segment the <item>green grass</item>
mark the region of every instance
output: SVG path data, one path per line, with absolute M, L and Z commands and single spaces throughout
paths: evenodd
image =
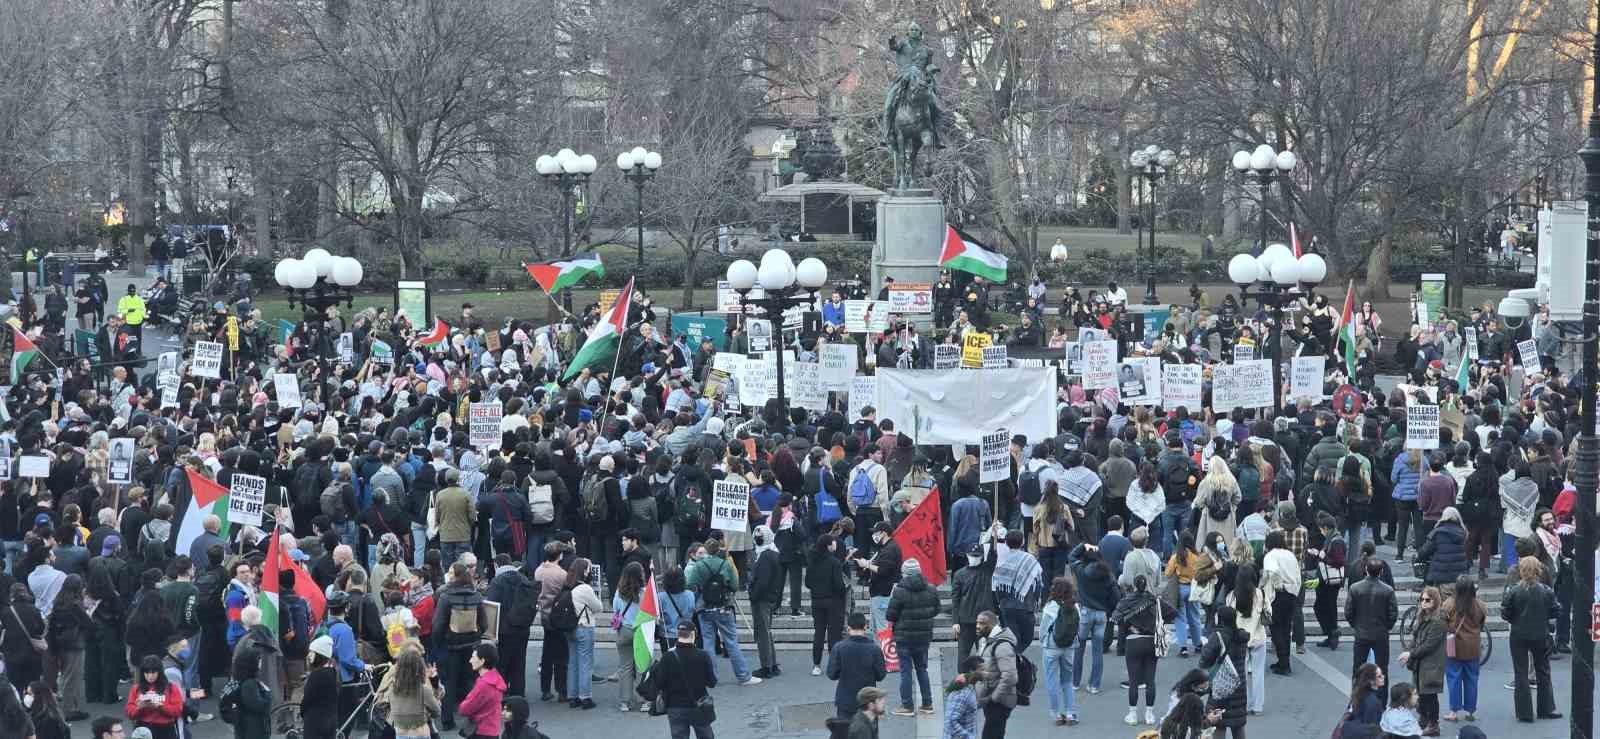
M 1134 253 L 1140 242 L 1137 232 L 1124 235 L 1117 233 L 1115 229 L 1079 227 L 1041 227 L 1039 242 L 1040 252 L 1047 255 L 1056 238 L 1061 238 L 1069 248 L 1069 253 L 1080 253 L 1087 250 L 1103 249 L 1114 254 Z M 1157 231 L 1156 240 L 1158 246 L 1180 248 L 1198 255 L 1204 235 L 1164 231 Z

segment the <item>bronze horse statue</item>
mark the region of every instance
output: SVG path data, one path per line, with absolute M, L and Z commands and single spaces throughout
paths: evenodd
M 904 94 L 895 107 L 892 129 L 889 133 L 890 148 L 893 155 L 895 189 L 908 190 L 915 188 L 916 167 L 922 148 L 934 145 L 934 124 L 929 119 L 929 114 L 932 83 L 928 76 L 913 68 L 904 90 Z

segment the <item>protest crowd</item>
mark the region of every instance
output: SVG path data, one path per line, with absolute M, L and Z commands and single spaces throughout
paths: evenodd
M 941 712 L 947 738 L 1003 737 L 1014 711 L 1045 712 L 1063 728 L 1103 711 L 1163 738 L 1226 732 L 1239 739 L 1308 638 L 1302 607 L 1311 604 L 1326 651 L 1351 650 L 1351 702 L 1328 709 L 1345 737 L 1439 736 L 1442 724 L 1476 719 L 1479 654 L 1491 614 L 1508 622 L 1518 720 L 1558 718 L 1549 664 L 1567 650 L 1562 618 L 1574 586 L 1572 559 L 1577 385 L 1554 366 L 1524 358 L 1490 313 L 1384 336 L 1372 307 L 1306 297 L 1283 332 L 1282 406 L 1270 386 L 1268 312 L 1196 289 L 1159 324 L 1136 327 L 1122 288 L 1054 296 L 1038 281 L 1006 327 L 985 280 L 947 271 L 931 289 L 931 329 L 894 316 L 861 327 L 843 291 L 825 291 L 813 325 L 773 336 L 734 319 L 726 336 L 675 335 L 634 287 L 550 326 L 512 318 L 493 326 L 473 315 L 313 314 L 273 341 L 246 294 L 187 324 L 158 352 L 143 299 L 107 304 L 103 280 L 87 283 L 73 315 L 99 335 L 99 365 L 71 357 L 66 303 L 14 313 L 11 379 L 0 415 L 0 655 L 0 724 L 39 739 L 110 735 L 181 739 L 198 723 L 226 719 L 239 737 L 348 735 L 534 737 L 570 710 L 666 715 L 671 737 L 712 737 L 717 693 L 769 681 L 834 680 L 835 736 L 876 738 L 880 722 Z M 1040 378 L 1045 431 L 949 426 L 889 410 L 885 382 L 994 372 Z M 775 654 L 772 621 L 780 613 L 812 618 L 811 675 L 784 673 Z M 1399 389 L 1377 391 L 1375 359 L 1388 341 L 1410 371 Z M 1402 625 L 1394 581 L 1401 567 L 1423 580 L 1416 618 Z M 758 368 L 777 350 L 788 352 L 789 403 L 776 397 Z M 930 650 L 955 640 L 960 672 L 930 686 Z M 1175 685 L 1156 682 L 1158 660 L 1194 660 Z M 1501 575 L 1512 583 L 1492 614 L 1477 588 Z M 616 674 L 596 675 L 596 651 L 616 647 Z M 1101 680 L 1107 659 L 1126 661 L 1122 686 Z M 1389 634 L 1402 627 L 1409 647 L 1391 658 Z M 1376 557 L 1376 544 L 1393 541 L 1399 559 Z M 899 676 L 890 680 L 885 645 L 892 642 Z

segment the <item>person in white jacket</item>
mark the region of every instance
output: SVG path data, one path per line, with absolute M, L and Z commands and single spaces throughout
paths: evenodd
M 1271 622 L 1270 601 L 1267 593 L 1259 584 L 1259 578 L 1253 566 L 1241 566 L 1232 590 L 1225 600 L 1225 604 L 1236 609 L 1236 626 L 1249 635 L 1246 663 L 1247 667 L 1247 710 L 1252 715 L 1259 715 L 1264 710 L 1267 633 L 1267 625 Z
M 1284 532 L 1276 530 L 1268 534 L 1265 541 L 1266 553 L 1263 562 L 1262 588 L 1272 597 L 1271 632 L 1276 659 L 1271 669 L 1275 674 L 1286 675 L 1291 674 L 1290 661 L 1290 647 L 1293 612 L 1298 607 L 1298 597 L 1302 584 L 1299 563 L 1292 550 L 1287 548 Z

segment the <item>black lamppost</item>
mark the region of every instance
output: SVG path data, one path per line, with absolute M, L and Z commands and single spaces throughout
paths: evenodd
M 1246 177 L 1253 177 L 1260 185 L 1260 246 L 1264 249 L 1268 243 L 1268 219 L 1267 197 L 1270 185 L 1279 179 L 1289 176 L 1297 164 L 1297 156 L 1291 151 L 1276 152 L 1270 145 L 1261 144 L 1252 151 L 1238 151 L 1232 157 L 1232 167 Z
M 1581 416 L 1576 456 L 1575 483 L 1577 488 L 1575 569 L 1576 573 L 1571 618 L 1573 661 L 1570 680 L 1572 712 L 1569 735 L 1575 739 L 1589 739 L 1593 734 L 1594 644 L 1588 622 L 1595 599 L 1593 584 L 1595 576 L 1594 554 L 1597 545 L 1596 518 L 1596 493 L 1600 483 L 1600 437 L 1596 433 L 1596 379 L 1600 374 L 1600 355 L 1595 344 L 1600 330 L 1600 75 L 1591 82 L 1596 107 L 1590 114 L 1587 140 L 1578 153 L 1586 168 L 1585 195 L 1588 211 L 1583 314 Z M 1600 64 L 1600 31 L 1593 40 L 1593 61 Z
M 226 217 L 231 232 L 234 228 L 236 218 L 235 211 L 235 200 L 237 183 L 236 179 L 237 171 L 235 166 L 231 163 L 224 166 L 224 171 L 226 182 L 226 191 L 228 200 Z
M 316 355 L 321 374 L 320 382 L 326 383 L 330 377 L 328 359 L 337 356 L 328 319 L 328 309 L 342 303 L 353 309 L 353 289 L 361 283 L 365 271 L 360 261 L 350 257 L 335 257 L 322 248 L 309 250 L 303 259 L 285 258 L 275 266 L 274 280 L 284 289 L 291 310 L 298 303 L 306 310 L 304 320 L 308 327 L 316 329 L 316 334 L 309 337 L 312 350 Z
M 572 149 L 564 148 L 554 155 L 542 155 L 536 159 L 536 171 L 559 190 L 562 196 L 563 245 L 562 258 L 570 257 L 572 250 L 571 219 L 574 199 L 580 186 L 588 181 L 597 168 L 597 160 L 591 155 L 577 155 Z M 569 314 L 572 309 L 571 291 L 567 290 L 563 292 L 563 306 Z
M 1326 276 L 1326 263 L 1320 255 L 1306 253 L 1297 260 L 1285 245 L 1273 244 L 1265 248 L 1260 258 L 1238 253 L 1228 264 L 1229 278 L 1240 287 L 1241 305 L 1253 297 L 1260 305 L 1271 308 L 1272 323 L 1266 340 L 1268 358 L 1271 363 L 1273 381 L 1274 415 L 1282 406 L 1282 340 L 1283 307 L 1300 296 L 1298 288 L 1301 284 L 1314 289 Z M 1232 409 L 1217 409 L 1224 413 Z
M 619 154 L 616 161 L 618 169 L 623 173 L 624 177 L 635 185 L 637 213 L 637 260 L 639 268 L 644 266 L 644 223 L 643 192 L 645 184 L 652 179 L 662 163 L 662 157 L 658 152 L 648 151 L 642 147 L 636 147 L 630 151 Z
M 759 268 L 748 260 L 736 260 L 727 267 L 726 278 L 731 288 L 739 294 L 741 307 L 740 315 L 749 318 L 744 306 L 752 304 L 763 309 L 763 314 L 773 325 L 775 338 L 769 350 L 776 353 L 776 397 L 780 405 L 787 411 L 784 385 L 782 316 L 784 311 L 795 306 L 814 306 L 818 289 L 827 282 L 827 267 L 822 261 L 814 257 L 805 258 L 796 266 L 788 253 L 780 249 L 771 249 L 764 254 Z M 749 295 L 758 284 L 762 291 L 761 297 L 750 299 Z
M 1160 303 L 1156 290 L 1156 217 L 1155 196 L 1157 183 L 1176 162 L 1177 156 L 1171 149 L 1163 150 L 1155 145 L 1150 145 L 1143 149 L 1135 152 L 1130 159 L 1134 174 L 1144 179 L 1149 185 L 1149 196 L 1147 200 L 1149 232 L 1149 257 L 1146 263 L 1147 289 L 1143 302 L 1147 305 L 1156 305 Z

